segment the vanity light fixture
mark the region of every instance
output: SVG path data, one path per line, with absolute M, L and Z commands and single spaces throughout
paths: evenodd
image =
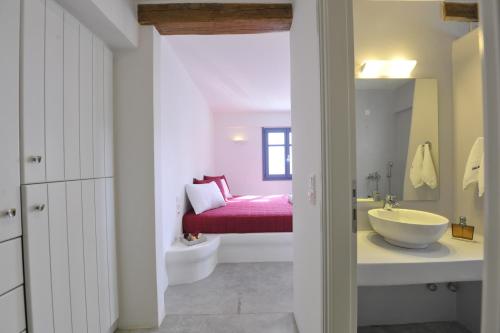
M 417 60 L 367 60 L 361 65 L 360 76 L 362 78 L 408 78 L 411 74 L 417 63 Z

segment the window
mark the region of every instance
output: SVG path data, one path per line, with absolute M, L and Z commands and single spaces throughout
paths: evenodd
M 263 180 L 292 180 L 292 137 L 291 128 L 262 128 L 263 166 Z

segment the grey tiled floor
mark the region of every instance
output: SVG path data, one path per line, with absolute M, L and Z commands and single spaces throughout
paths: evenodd
M 167 316 L 159 329 L 153 330 L 123 331 L 138 333 L 298 333 L 292 313 L 293 306 L 292 263 L 246 263 L 244 264 L 224 264 L 218 265 L 214 272 L 206 279 L 192 284 L 168 287 L 165 297 Z
M 457 323 L 442 322 L 442 323 L 409 324 L 405 325 L 384 326 L 364 327 L 358 328 L 358 333 L 471 333 L 466 329 Z
M 246 263 L 244 264 L 224 264 L 218 265 L 214 272 L 206 279 L 192 284 L 168 287 L 165 297 L 167 316 L 159 329 L 149 330 L 119 331 L 125 333 L 298 333 L 292 313 L 293 307 L 292 263 Z M 362 327 L 358 329 L 358 333 L 471 333 L 455 323 L 433 323 L 425 324 L 369 327 Z

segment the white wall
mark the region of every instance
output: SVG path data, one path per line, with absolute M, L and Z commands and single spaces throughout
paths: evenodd
M 214 136 L 215 160 L 215 174 L 225 174 L 233 194 L 285 194 L 292 192 L 292 180 L 270 181 L 263 181 L 262 151 L 262 127 L 289 127 L 291 123 L 291 112 L 214 112 Z M 231 140 L 236 136 L 244 138 L 245 142 L 235 142 Z
M 477 137 L 483 136 L 483 122 L 482 67 L 481 63 L 482 59 L 480 48 L 480 32 L 476 30 L 455 41 L 453 45 L 453 58 L 454 78 L 453 82 L 454 96 L 454 143 L 455 181 L 454 192 L 455 208 L 454 213 L 456 221 L 461 216 L 466 216 L 469 223 L 477 227 L 476 231 L 482 233 L 484 216 L 484 199 L 478 197 L 477 185 L 472 185 L 463 191 L 462 184 L 466 161 L 471 148 Z
M 321 164 L 321 121 L 319 51 L 318 18 L 316 1 L 306 0 L 295 0 L 294 5 L 294 19 L 291 31 L 292 121 L 294 144 L 293 148 L 294 162 L 293 191 L 294 195 L 294 311 L 296 322 L 300 332 L 315 333 L 322 332 L 322 304 L 323 300 L 322 275 L 321 220 L 321 204 L 320 200 L 322 191 Z M 307 178 L 313 174 L 317 175 L 316 181 L 318 202 L 314 205 L 309 204 L 307 197 Z
M 141 27 L 139 48 L 129 51 L 116 52 L 115 57 L 115 140 L 116 190 L 119 287 L 120 311 L 119 328 L 156 327 L 162 319 L 163 292 L 166 287 L 164 278 L 158 282 L 157 267 L 162 258 L 158 256 L 157 249 L 162 249 L 161 238 L 156 226 L 162 226 L 156 220 L 154 166 L 154 115 L 157 104 L 155 86 L 155 59 L 158 55 L 159 35 L 153 27 Z
M 138 46 L 139 30 L 139 26 L 137 20 L 137 6 L 134 0 L 56 0 L 72 14 L 109 45 L 115 49 L 121 49 L 134 48 Z
M 182 217 L 189 205 L 185 192 L 185 185 L 192 183 L 193 178 L 201 179 L 205 175 L 213 174 L 214 166 L 213 134 L 212 115 L 204 98 L 201 93 L 192 81 L 188 73 L 170 46 L 168 37 L 162 37 L 160 73 L 161 77 L 161 105 L 159 114 L 155 122 L 160 128 L 156 152 L 160 157 L 158 185 L 161 189 L 161 200 L 157 201 L 162 207 L 163 236 L 167 247 L 172 244 L 176 237 L 182 233 Z
M 405 207 L 420 209 L 439 213 L 451 218 L 453 217 L 453 172 L 454 166 L 453 153 L 453 113 L 451 47 L 453 40 L 466 32 L 467 25 L 462 23 L 446 22 L 442 20 L 441 15 L 440 2 L 400 2 L 392 1 L 386 2 L 363 0 L 354 0 L 354 11 L 355 57 L 357 69 L 365 59 L 391 59 L 397 57 L 417 60 L 417 65 L 412 75 L 416 78 L 434 78 L 438 79 L 439 123 L 440 167 L 443 171 L 440 180 L 440 197 L 438 201 L 417 202 L 411 201 L 403 203 Z
M 440 191 L 443 196 L 448 196 L 441 187 L 440 180 L 440 166 L 439 153 L 441 149 L 439 145 L 438 114 L 438 99 L 437 82 L 432 79 L 419 79 L 415 82 L 410 135 L 408 149 L 406 169 L 404 180 L 404 200 L 435 200 L 439 197 Z M 413 186 L 409 177 L 412 161 L 416 153 L 418 146 L 428 141 L 431 143 L 431 154 L 438 179 L 438 188 L 432 189 L 426 185 L 416 189 Z

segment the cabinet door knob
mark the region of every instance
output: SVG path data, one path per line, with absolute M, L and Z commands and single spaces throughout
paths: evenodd
M 5 215 L 10 218 L 14 218 L 15 217 L 17 212 L 16 209 L 17 208 L 11 208 L 6 211 Z
M 39 162 L 40 164 L 42 160 L 42 156 L 31 156 L 29 160 L 30 160 L 30 162 L 39 164 Z
M 38 205 L 37 205 L 34 207 L 36 211 L 42 212 L 40 211 L 43 211 L 45 208 L 45 204 L 40 204 Z

